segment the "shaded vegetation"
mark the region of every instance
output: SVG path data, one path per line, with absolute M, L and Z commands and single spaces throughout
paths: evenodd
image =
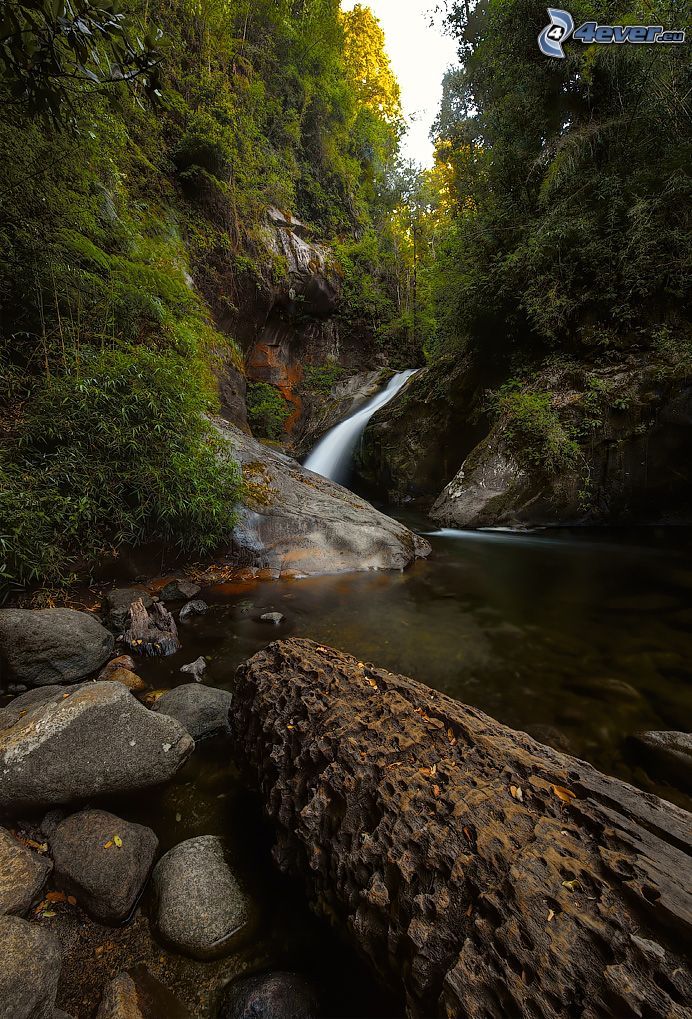
M 259 437 L 279 441 L 283 436 L 285 423 L 291 412 L 288 403 L 276 388 L 266 383 L 258 382 L 248 384 L 247 397 L 248 419 L 254 434 Z

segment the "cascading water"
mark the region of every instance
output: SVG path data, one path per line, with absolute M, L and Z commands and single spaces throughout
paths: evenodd
M 415 372 L 415 370 L 406 370 L 395 375 L 384 389 L 353 414 L 337 425 L 324 436 L 309 455 L 303 465 L 306 469 L 338 483 L 345 484 L 348 480 L 354 452 L 363 433 L 371 417 L 393 399 Z

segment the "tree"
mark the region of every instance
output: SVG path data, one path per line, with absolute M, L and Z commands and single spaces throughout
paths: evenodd
M 369 8 L 358 4 L 349 12 L 344 13 L 343 18 L 345 37 L 345 55 L 348 71 L 354 86 L 359 102 L 389 120 L 394 121 L 401 116 L 401 101 L 399 84 L 392 69 L 386 50 L 384 33 L 380 24 Z

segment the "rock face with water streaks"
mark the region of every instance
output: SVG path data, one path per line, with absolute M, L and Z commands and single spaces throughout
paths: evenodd
M 248 567 L 267 571 L 267 576 L 314 575 L 362 570 L 403 569 L 415 559 L 429 555 L 430 548 L 427 542 L 349 491 L 306 470 L 289 457 L 256 441 L 237 429 L 219 421 L 218 428 L 242 468 L 246 484 L 246 497 L 241 519 L 235 531 L 235 557 Z
M 317 909 L 345 928 L 384 979 L 405 990 L 409 1016 L 563 1018 L 576 1012 L 585 1019 L 633 1015 L 659 1019 L 683 1019 L 692 993 L 692 976 L 682 948 L 692 917 L 692 897 L 687 886 L 692 820 L 685 811 L 597 771 L 425 686 L 307 641 L 290 640 L 271 645 L 239 669 L 233 716 L 235 732 L 276 827 L 275 857 L 284 870 L 304 876 Z

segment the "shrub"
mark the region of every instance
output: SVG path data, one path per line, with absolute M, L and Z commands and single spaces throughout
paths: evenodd
M 330 362 L 319 366 L 306 366 L 304 370 L 304 388 L 309 391 L 320 394 L 328 394 L 344 375 L 344 368 L 334 362 Z
M 258 382 L 248 384 L 247 401 L 248 417 L 254 433 L 257 437 L 279 441 L 283 436 L 285 423 L 290 414 L 290 409 L 287 402 L 276 388 L 266 383 Z
M 510 385 L 499 392 L 498 405 L 503 421 L 506 436 L 518 461 L 538 468 L 548 474 L 555 474 L 576 465 L 580 456 L 580 446 L 569 435 L 552 406 L 551 393 L 513 390 Z

